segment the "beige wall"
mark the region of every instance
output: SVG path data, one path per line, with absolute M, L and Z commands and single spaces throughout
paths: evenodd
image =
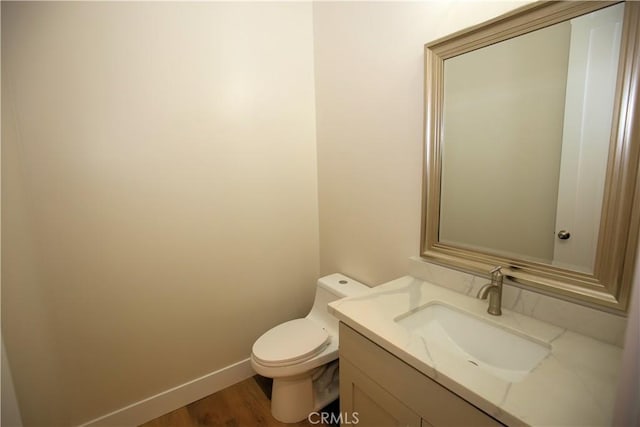
M 320 257 L 321 273 L 340 271 L 374 285 L 406 273 L 407 257 L 417 253 L 419 244 L 423 109 L 423 43 L 512 9 L 522 3 L 484 2 L 260 4 L 186 3 L 2 3 L 2 280 L 2 329 L 26 425 L 77 424 L 248 357 L 253 340 L 273 324 L 303 314 L 310 307 Z
M 320 224 L 320 252 L 321 274 L 337 270 L 369 283 L 376 284 L 406 274 L 407 258 L 419 253 L 420 213 L 423 142 L 423 45 L 427 42 L 498 15 L 524 4 L 515 2 L 422 2 L 376 3 L 365 2 L 333 3 L 314 3 L 314 25 Z
M 549 263 L 553 260 L 556 214 L 571 24 L 566 22 L 447 60 L 444 67 L 444 107 L 445 136 L 443 141 L 440 232 L 440 241 L 488 250 L 495 253 L 510 254 Z
M 147 3 L 2 3 L 2 265 L 2 329 L 25 425 L 61 425 L 81 423 L 246 358 L 255 339 L 274 324 L 301 315 L 310 308 L 318 269 L 318 226 L 314 96 L 312 11 L 311 4 Z

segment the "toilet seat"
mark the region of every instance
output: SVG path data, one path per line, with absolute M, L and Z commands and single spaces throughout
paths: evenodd
M 254 343 L 252 351 L 254 359 L 259 363 L 265 366 L 285 366 L 303 362 L 320 353 L 330 343 L 330 336 L 326 330 L 310 319 L 303 318 L 289 321 L 276 326 L 265 333 Z

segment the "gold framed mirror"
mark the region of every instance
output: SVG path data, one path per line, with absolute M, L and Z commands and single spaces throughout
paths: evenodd
M 425 45 L 425 143 L 421 256 L 430 261 L 483 276 L 498 264 L 513 283 L 613 312 L 626 312 L 640 228 L 640 190 L 638 169 L 640 153 L 640 81 L 640 2 L 538 2 Z

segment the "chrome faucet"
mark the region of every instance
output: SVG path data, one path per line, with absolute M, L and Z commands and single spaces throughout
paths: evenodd
M 489 314 L 498 316 L 502 314 L 501 309 L 501 305 L 503 281 L 503 275 L 501 271 L 502 266 L 498 266 L 490 271 L 491 277 L 491 282 L 486 284 L 478 291 L 477 298 L 482 299 L 486 299 L 489 294 L 489 306 L 487 311 Z

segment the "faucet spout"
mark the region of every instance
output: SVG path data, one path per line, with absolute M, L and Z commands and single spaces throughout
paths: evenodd
M 487 299 L 488 296 L 492 286 L 495 286 L 491 283 L 488 283 L 484 285 L 478 290 L 477 297 L 479 299 L 483 299 L 481 300 Z

